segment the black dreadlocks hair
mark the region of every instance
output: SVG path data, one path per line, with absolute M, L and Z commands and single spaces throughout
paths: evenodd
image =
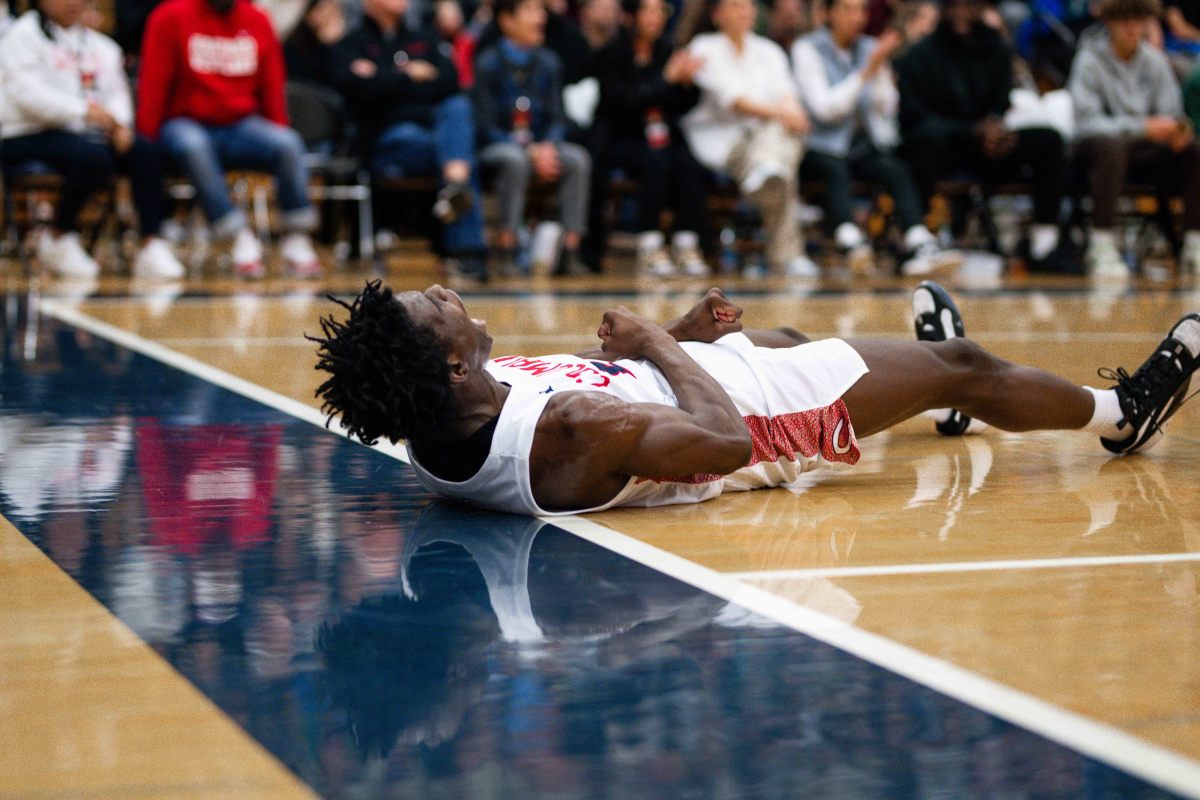
M 414 324 L 404 307 L 396 301 L 390 288 L 381 287 L 381 280 L 368 281 L 361 293 L 349 304 L 332 297 L 328 298 L 349 311 L 349 318 L 339 322 L 331 316 L 320 318 L 323 337 L 305 336 L 319 345 L 316 368 L 331 375 L 315 392 L 323 401 L 321 410 L 328 415 L 326 426 L 338 415 L 343 425 L 354 437 L 371 446 L 382 437 L 394 443 L 416 431 L 435 430 L 451 416 L 455 405 L 449 382 L 449 370 L 445 350 L 432 330 Z

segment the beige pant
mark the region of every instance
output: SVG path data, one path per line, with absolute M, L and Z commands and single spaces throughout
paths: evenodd
M 803 154 L 803 141 L 799 136 L 789 133 L 779 122 L 771 121 L 747 131 L 742 140 L 732 149 L 725 170 L 732 178 L 740 183 L 758 166 L 766 164 L 776 165 L 782 168 L 784 177 L 783 182 L 769 181 L 760 189 L 746 198 L 762 214 L 766 236 L 766 261 L 772 270 L 782 270 L 803 253 L 804 243 L 798 219 L 799 203 L 799 189 L 798 170 Z

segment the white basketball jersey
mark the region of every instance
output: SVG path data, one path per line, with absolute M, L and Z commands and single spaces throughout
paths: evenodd
M 537 515 L 581 513 L 619 506 L 652 506 L 705 501 L 725 491 L 739 491 L 788 484 L 823 460 L 854 464 L 859 456 L 857 441 L 841 397 L 868 369 L 860 356 L 845 341 L 830 339 L 783 349 L 758 348 L 739 332 L 712 343 L 684 342 L 681 347 L 726 390 L 745 420 L 753 441 L 753 454 L 747 465 L 728 475 L 703 474 L 630 477 L 624 488 L 612 499 L 596 508 L 548 511 L 536 504 L 530 483 L 529 458 L 538 420 L 551 397 L 567 391 L 603 392 L 633 403 L 679 404 L 664 374 L 649 360 L 601 361 L 563 354 L 537 357 L 506 356 L 490 360 L 486 368 L 496 379 L 511 386 L 496 427 L 489 456 L 476 474 L 463 482 L 443 481 L 427 471 L 412 457 L 412 464 L 422 485 L 437 494 L 502 511 Z

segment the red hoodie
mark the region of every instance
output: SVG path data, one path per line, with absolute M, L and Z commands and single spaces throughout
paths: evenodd
M 188 117 L 206 125 L 229 125 L 255 113 L 280 124 L 288 124 L 284 91 L 286 73 L 282 51 L 266 14 L 246 0 L 237 0 L 228 14 L 219 14 L 204 0 L 166 0 L 150 14 L 143 42 L 138 90 L 137 131 L 155 140 L 164 122 L 176 117 Z

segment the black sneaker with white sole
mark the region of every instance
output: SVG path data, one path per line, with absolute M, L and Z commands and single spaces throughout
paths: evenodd
M 1101 377 L 1116 382 L 1115 389 L 1125 417 L 1117 426 L 1125 435 L 1120 439 L 1100 437 L 1102 445 L 1111 452 L 1125 454 L 1150 448 L 1160 439 L 1162 427 L 1187 399 L 1192 376 L 1200 366 L 1200 313 L 1193 312 L 1181 318 L 1151 356 L 1130 376 L 1123 368 L 1098 370 Z
M 912 302 L 915 333 L 919 341 L 943 341 L 953 338 L 965 337 L 964 327 L 961 315 L 949 294 L 942 286 L 933 281 L 926 280 L 921 282 L 914 291 Z M 956 410 L 952 410 L 949 419 L 936 423 L 937 432 L 947 436 L 958 436 L 966 433 L 972 418 Z

